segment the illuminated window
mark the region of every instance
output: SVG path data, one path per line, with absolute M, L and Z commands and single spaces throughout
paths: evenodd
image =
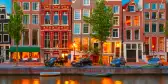
M 161 19 L 165 19 L 165 17 L 164 12 L 159 12 L 159 18 Z
M 127 40 L 131 40 L 131 30 L 126 30 L 126 32 Z
M 103 45 L 103 52 L 106 53 L 111 53 L 111 42 L 105 42 Z
M 164 32 L 164 24 L 161 24 L 160 22 L 159 27 L 159 32 Z
M 139 16 L 134 16 L 134 26 L 139 26 L 140 22 L 139 20 L 140 20 Z
M 145 12 L 145 19 L 150 19 L 150 17 L 149 12 Z
M 68 46 L 67 47 L 68 43 L 68 33 L 67 32 L 63 32 L 62 41 L 62 48 L 67 48 Z
M 74 41 L 76 45 L 77 45 L 76 50 L 80 50 L 80 41 L 81 43 L 80 38 L 74 38 Z
M 159 42 L 158 47 L 160 48 L 158 48 L 160 52 L 161 51 L 164 51 L 164 37 L 160 37 L 159 40 Z
M 82 45 L 83 50 L 87 50 L 88 48 L 89 42 L 88 44 L 89 40 L 87 37 L 83 37 L 85 38 L 82 38 L 82 43 L 83 47 Z
M 126 24 L 127 26 L 131 26 L 131 16 L 126 16 Z
M 114 24 L 114 26 L 119 26 L 119 16 L 114 16 L 113 20 Z

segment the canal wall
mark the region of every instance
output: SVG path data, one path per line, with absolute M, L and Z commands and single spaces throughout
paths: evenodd
M 13 74 L 20 75 L 39 75 L 41 71 L 42 72 L 61 72 L 61 74 L 71 74 L 75 75 L 76 74 L 81 75 L 85 73 L 111 73 L 115 75 L 116 73 L 116 75 L 119 74 L 168 74 L 168 68 L 112 68 L 114 67 L 108 68 L 110 67 L 106 68 L 101 67 L 99 68 L 73 68 L 63 67 L 57 68 L 59 67 L 45 68 L 35 68 L 31 67 L 23 68 L 16 67 L 12 68 L 0 68 L 0 75 L 15 75 Z

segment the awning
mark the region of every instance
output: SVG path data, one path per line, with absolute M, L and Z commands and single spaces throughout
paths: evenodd
M 20 47 L 19 45 L 18 50 L 18 52 L 40 52 L 40 47 L 31 47 L 33 46 L 29 47 L 29 46 L 24 47 Z M 12 48 L 11 46 L 9 51 L 12 52 L 16 52 L 16 46 L 12 46 Z

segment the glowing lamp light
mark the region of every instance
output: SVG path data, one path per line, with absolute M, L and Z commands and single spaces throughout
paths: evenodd
M 155 47 L 153 44 L 152 47 L 153 51 Z
M 117 43 L 116 46 L 117 48 L 120 47 L 120 43 Z
M 113 84 L 123 84 L 122 81 L 115 81 L 115 83 Z

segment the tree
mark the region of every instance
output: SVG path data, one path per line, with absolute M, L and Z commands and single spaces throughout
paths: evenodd
M 166 37 L 168 37 L 168 21 L 166 21 L 166 25 L 164 29 L 165 31 L 164 32 Z
M 8 32 L 11 38 L 15 40 L 14 41 L 16 44 L 16 50 L 17 54 L 16 61 L 16 67 L 18 63 L 18 48 L 19 42 L 21 39 L 21 35 L 23 31 L 24 27 L 24 25 L 22 23 L 23 12 L 20 6 L 15 2 L 14 1 L 13 8 L 13 12 L 10 16 L 10 19 L 7 26 L 5 26 L 5 31 Z
M 106 7 L 105 4 L 105 0 L 97 0 L 96 2 L 96 6 L 93 10 L 93 11 L 90 16 L 91 17 L 88 17 L 84 16 L 84 20 L 85 22 L 90 24 L 92 26 L 92 30 L 94 33 L 95 34 L 91 34 L 91 38 L 92 37 L 99 40 L 100 44 L 100 52 L 99 63 L 102 64 L 102 59 L 103 47 L 103 43 L 106 41 L 110 34 L 110 29 L 112 28 L 113 24 L 113 13 L 111 8 L 110 7 Z

